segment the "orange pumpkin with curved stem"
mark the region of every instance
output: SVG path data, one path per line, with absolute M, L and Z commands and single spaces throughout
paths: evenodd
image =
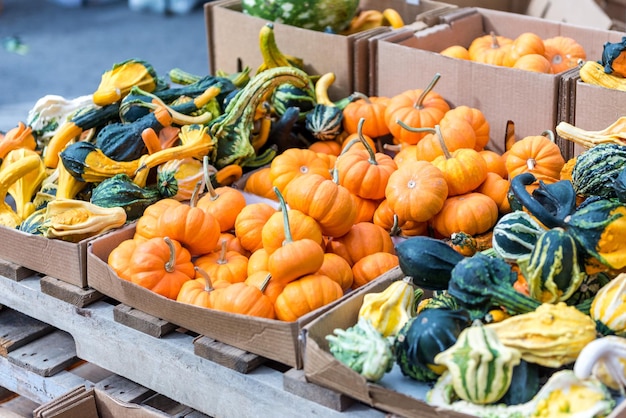
M 157 231 L 163 236 L 167 236 L 181 243 L 194 256 L 206 254 L 212 251 L 216 247 L 220 234 L 220 226 L 216 218 L 197 207 L 193 206 L 193 199 L 189 205 L 183 203 L 166 208 L 157 219 Z
M 426 235 L 428 232 L 428 226 L 427 222 L 423 222 L 407 221 L 400 224 L 397 216 L 390 206 L 387 200 L 385 198 L 378 206 L 374 214 L 372 222 L 381 227 L 391 235 L 389 236 L 409 236 Z
M 362 129 L 365 119 L 359 120 L 358 136 L 365 149 L 364 151 L 360 150 L 349 152 L 343 151 L 337 159 L 335 167 L 338 177 L 338 182 L 352 193 L 362 198 L 369 199 L 384 199 L 385 189 L 389 176 L 398 168 L 393 158 L 386 154 L 377 152 L 373 150 L 362 135 Z
M 240 239 L 231 232 L 222 232 L 218 240 L 218 244 L 213 251 L 221 251 L 222 242 L 225 241 L 227 242 L 226 246 L 228 251 L 234 251 L 240 253 L 246 257 L 250 257 L 251 252 L 242 247 Z
M 353 273 L 350 264 L 341 256 L 327 251 L 324 255 L 324 261 L 321 267 L 316 273 L 327 276 L 339 284 L 344 292 L 345 292 L 352 287 L 353 279 Z
M 322 247 L 323 239 L 321 228 L 315 219 L 296 209 L 287 209 L 289 222 L 289 228 L 293 240 L 297 240 L 307 238 L 316 242 Z M 263 247 L 269 255 L 282 246 L 285 239 L 285 232 L 284 217 L 282 211 L 277 211 L 270 217 L 264 225 L 261 232 Z
M 310 216 L 318 222 L 322 230 L 322 234 L 326 236 L 337 237 L 342 235 L 349 231 L 357 216 L 357 207 L 352 195 L 347 189 L 336 182 L 318 174 L 306 174 L 291 181 L 284 194 L 290 208 L 297 209 Z
M 223 281 L 220 281 L 214 283 L 206 272 L 199 268 L 195 267 L 196 272 L 200 275 L 195 279 L 187 281 L 183 284 L 176 298 L 177 302 L 185 303 L 207 308 L 213 308 L 213 300 L 219 291 L 221 289 L 231 284 Z
M 275 315 L 274 304 L 268 296 L 264 294 L 265 288 L 271 278 L 269 275 L 266 281 L 258 287 L 252 284 L 247 284 L 244 282 L 235 283 L 221 290 L 213 300 L 213 308 L 221 311 L 270 319 L 275 319 Z
M 432 217 L 430 223 L 435 232 L 443 237 L 449 238 L 454 232 L 464 232 L 473 236 L 484 233 L 493 227 L 498 219 L 498 207 L 495 201 L 489 197 L 481 193 L 475 192 L 471 192 L 463 195 L 453 196 L 446 199 L 442 208 L 437 214 Z
M 247 274 L 248 258 L 236 251 L 227 251 L 227 241 L 223 240 L 220 251 L 208 253 L 195 259 L 194 265 L 204 271 L 215 281 L 223 281 L 231 283 L 236 283 L 245 281 Z
M 407 221 L 425 222 L 440 211 L 448 195 L 448 187 L 442 172 L 430 162 L 421 161 L 404 165 L 390 176 L 386 190 L 386 198 L 391 208 L 398 216 L 400 224 Z
M 354 265 L 357 261 L 366 256 L 373 253 L 380 252 L 395 253 L 394 244 L 388 232 L 380 226 L 370 222 L 361 222 L 353 225 L 349 231 L 341 237 L 335 238 L 329 242 L 330 247 L 330 251 L 343 257 L 350 265 Z
M 385 119 L 395 143 L 417 144 L 425 135 L 425 133 L 408 131 L 402 128 L 398 122 L 399 120 L 408 126 L 417 127 L 433 127 L 441 121 L 447 111 L 450 110 L 450 106 L 441 95 L 432 90 L 441 76 L 437 73 L 425 90 L 419 89 L 413 89 L 407 90 L 390 98 L 389 102 L 385 111 Z
M 511 211 L 508 195 L 510 187 L 510 183 L 509 180 L 503 178 L 497 174 L 489 171 L 485 180 L 476 190 L 478 192 L 486 195 L 493 199 L 496 203 L 500 214 L 504 214 Z
M 365 119 L 365 123 L 362 128 L 362 134 L 372 138 L 376 138 L 388 135 L 390 131 L 385 119 L 385 111 L 390 99 L 382 96 L 369 96 L 356 92 L 351 95 L 357 98 L 348 104 L 343 110 L 343 125 L 344 129 L 348 134 L 357 133 L 360 119 Z
M 454 108 L 447 112 L 443 119 L 451 117 L 457 117 L 466 120 L 473 128 L 475 135 L 475 144 L 473 148 L 478 151 L 481 151 L 488 143 L 490 139 L 490 124 L 486 119 L 482 111 L 478 109 L 463 105 Z
M 269 175 L 270 167 L 263 167 L 252 172 L 248 175 L 243 191 L 272 200 L 276 200 L 276 197 L 273 191 L 273 186 Z
M 157 237 L 138 244 L 131 256 L 128 273 L 131 282 L 148 289 L 169 299 L 176 299 L 182 285 L 193 278 L 195 273 L 194 268 L 189 251 L 182 247 L 180 243 L 167 237 L 162 238 Z
M 343 296 L 343 292 L 340 285 L 328 277 L 320 274 L 308 274 L 286 285 L 274 304 L 277 318 L 284 321 L 292 322 L 303 316 L 336 300 Z
M 383 274 L 396 267 L 399 265 L 399 260 L 397 255 L 384 252 L 377 252 L 369 255 L 361 259 L 353 265 L 352 269 L 354 278 L 352 288 L 356 289 L 374 280 Z
M 503 62 L 503 65 L 509 67 L 513 67 L 516 61 L 521 57 L 530 54 L 536 54 L 545 55 L 545 48 L 543 39 L 534 32 L 524 32 L 516 37 L 513 41 L 510 48 L 508 50 Z
M 235 234 L 240 240 L 242 247 L 253 253 L 262 247 L 262 228 L 267 221 L 277 210 L 266 202 L 257 202 L 246 205 L 237 216 L 235 223 Z
M 278 196 L 281 207 L 281 211 L 284 218 L 284 234 L 285 238 L 281 247 L 272 252 L 268 257 L 268 270 L 272 276 L 272 280 L 284 285 L 305 275 L 317 272 L 323 263 L 324 252 L 319 243 L 309 238 L 305 238 L 294 240 L 291 233 L 287 207 L 283 197 L 275 186 L 275 192 Z
M 205 183 L 209 193 L 204 195 L 197 200 L 196 206 L 214 217 L 219 223 L 221 232 L 229 231 L 233 229 L 237 215 L 247 204 L 245 197 L 241 191 L 235 188 L 229 186 L 225 186 L 214 188 L 209 177 L 208 166 L 208 158 L 206 155 L 203 160 L 204 174 Z
M 468 52 L 471 60 L 482 63 L 494 65 L 503 66 L 505 58 L 514 40 L 504 36 L 497 36 L 493 31 L 489 34 L 481 36 L 474 39 L 468 48 Z
M 586 52 L 583 46 L 571 37 L 561 36 L 556 36 L 544 40 L 545 54 L 546 57 L 551 64 L 553 73 L 556 74 L 567 70 L 576 67 L 579 59 L 586 60 Z
M 451 153 L 447 148 L 442 136 L 438 132 L 437 136 L 444 154 L 434 159 L 431 163 L 441 170 L 448 185 L 448 196 L 453 196 L 467 193 L 475 189 L 484 181 L 487 176 L 488 171 L 486 163 L 482 156 L 476 150 L 469 148 L 460 148 Z M 438 124 L 435 129 L 439 129 Z
M 419 129 L 429 133 L 416 146 L 416 159 L 432 162 L 436 158 L 444 155 L 441 143 L 442 139 L 449 151 L 453 152 L 461 148 L 465 148 L 474 149 L 476 142 L 475 134 L 470 124 L 467 120 L 453 117 L 447 119 L 445 118 L 434 128 L 427 128 Z M 439 131 L 435 129 L 439 125 Z
M 554 141 L 554 135 L 552 131 L 545 131 L 542 135 L 525 137 L 515 142 L 508 151 L 505 163 L 507 170 L 509 180 L 517 175 L 525 172 L 529 172 L 537 176 L 546 176 L 554 179 L 558 179 L 565 162 L 559 147 Z
M 329 169 L 327 160 L 323 159 L 315 152 L 308 149 L 289 148 L 274 158 L 270 165 L 270 172 L 269 174 L 272 185 L 278 188 L 281 193 L 284 193 L 285 188 L 293 179 L 306 174 L 315 173 L 325 178 L 330 179 Z

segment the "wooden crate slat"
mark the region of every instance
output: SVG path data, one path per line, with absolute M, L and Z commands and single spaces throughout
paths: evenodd
M 8 354 L 9 361 L 25 369 L 45 377 L 51 376 L 73 364 L 78 360 L 74 341 L 70 334 L 64 331 L 56 330 L 15 350 Z
M 164 336 L 178 328 L 176 325 L 153 316 L 146 313 L 123 304 L 118 304 L 113 308 L 114 320 L 119 323 L 157 338 Z
M 0 310 L 0 355 L 6 357 L 8 353 L 23 346 L 36 339 L 53 331 L 53 327 L 43 322 L 11 309 Z
M 112 397 L 121 401 L 131 403 L 140 403 L 151 396 L 153 396 L 156 392 L 129 380 L 119 375 L 114 374 L 108 378 L 104 379 L 96 384 L 95 387 L 105 392 Z
M 304 374 L 304 370 L 291 369 L 284 374 L 283 386 L 286 391 L 293 393 L 304 398 L 320 404 L 337 411 L 344 411 L 354 404 L 355 400 L 345 395 L 307 381 Z
M 11 262 L 4 260 L 0 259 L 0 275 L 1 275 L 15 281 L 20 281 L 37 273 L 27 268 Z
M 220 342 L 205 336 L 201 336 L 194 339 L 194 353 L 197 355 L 242 373 L 248 373 L 266 362 L 266 358 Z
M 80 307 L 84 307 L 98 300 L 102 299 L 104 295 L 94 289 L 88 288 L 83 288 L 49 276 L 45 276 L 40 279 L 41 291 L 44 293 L 71 304 Z

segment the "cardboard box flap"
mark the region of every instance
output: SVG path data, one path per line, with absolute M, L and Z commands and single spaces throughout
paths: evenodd
M 577 0 L 575 8 L 570 0 L 532 0 L 528 6 L 526 14 L 530 16 L 539 17 L 548 20 L 606 29 L 610 29 L 613 24 L 612 20 L 596 2 L 592 0 Z

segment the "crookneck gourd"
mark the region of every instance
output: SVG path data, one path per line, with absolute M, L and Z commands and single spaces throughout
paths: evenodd
M 245 167 L 247 160 L 254 160 L 256 153 L 250 140 L 256 108 L 264 101 L 268 99 L 276 87 L 285 83 L 289 83 L 298 88 L 311 88 L 311 81 L 308 75 L 303 71 L 293 67 L 276 67 L 264 71 L 253 77 L 245 87 L 241 89 L 229 103 L 222 115 L 210 123 L 210 133 L 217 143 L 216 149 L 209 155 L 214 166 L 219 169 L 235 162 Z

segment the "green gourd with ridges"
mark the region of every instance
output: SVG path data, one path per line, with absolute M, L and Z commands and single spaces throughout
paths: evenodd
M 579 288 L 586 275 L 582 270 L 576 243 L 573 237 L 561 228 L 554 228 L 547 231 L 540 237 L 532 251 L 529 255 L 517 261 L 528 283 L 530 296 L 541 302 L 552 303 L 567 301 L 570 296 Z
M 243 12 L 249 15 L 272 21 L 317 31 L 330 30 L 334 32 L 338 32 L 346 28 L 356 13 L 359 4 L 359 0 L 314 0 L 305 2 L 292 0 L 245 0 L 241 2 Z
M 586 150 L 577 157 L 572 173 L 572 183 L 577 194 L 584 196 L 598 196 L 606 198 L 610 198 L 617 197 L 613 188 L 613 183 L 623 169 L 626 168 L 626 146 L 610 143 L 604 144 L 600 144 Z
M 308 112 L 305 118 L 305 127 L 317 140 L 335 140 L 343 131 L 343 112 L 339 107 L 326 105 L 317 103 L 311 111 Z
M 288 84 L 284 84 L 277 87 L 272 96 L 272 105 L 277 115 L 282 116 L 289 107 L 297 107 L 299 110 L 299 120 L 304 120 L 308 112 L 313 109 L 316 103 L 315 94 L 313 90 L 305 88 L 298 88 Z
M 129 176 L 125 174 L 117 174 L 112 177 L 103 181 L 96 186 L 92 191 L 90 202 L 98 206 L 105 208 L 119 207 L 123 208 L 127 215 L 127 220 L 134 220 L 139 218 L 147 207 L 154 203 L 160 198 L 158 190 L 151 188 L 143 188 L 135 184 Z
M 531 253 L 537 241 L 546 230 L 526 212 L 522 211 L 515 211 L 504 215 L 500 219 L 493 228 L 492 247 L 499 256 L 509 261 L 515 261 L 521 257 Z
M 480 321 L 475 321 L 473 325 L 463 330 L 454 345 L 435 356 L 435 363 L 446 367 L 448 372 L 452 375 L 452 385 L 457 396 L 466 401 L 476 404 L 489 404 L 499 401 L 509 389 L 512 380 L 513 370 L 521 361 L 521 351 L 508 347 L 501 343 L 495 331 L 484 327 Z
M 45 207 L 40 209 L 36 210 L 25 219 L 21 222 L 17 229 L 23 232 L 35 235 L 43 235 L 43 231 L 41 227 L 45 218 L 46 211 Z

